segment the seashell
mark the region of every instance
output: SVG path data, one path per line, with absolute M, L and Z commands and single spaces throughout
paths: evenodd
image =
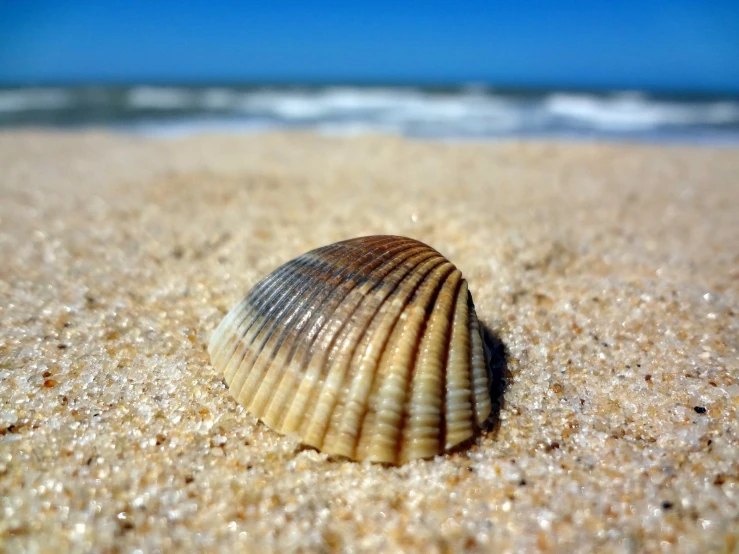
M 491 413 L 489 379 L 480 328 L 467 283 L 457 268 L 433 248 L 410 238 L 391 236 L 369 236 L 336 243 L 309 252 L 281 266 L 255 286 L 245 298 L 226 315 L 210 339 L 209 352 L 213 366 L 224 374 L 230 393 L 247 411 L 280 433 L 297 436 L 301 442 L 333 455 L 394 465 L 447 452 L 474 437 Z

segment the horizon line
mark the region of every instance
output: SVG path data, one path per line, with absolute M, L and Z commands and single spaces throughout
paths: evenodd
M 213 79 L 198 78 L 194 79 L 147 78 L 135 79 L 41 79 L 7 80 L 0 78 L 0 88 L 54 88 L 58 87 L 75 88 L 158 86 L 163 87 L 246 87 L 250 88 L 271 87 L 321 88 L 332 87 L 355 87 L 378 88 L 386 87 L 403 88 L 423 88 L 431 90 L 468 89 L 480 88 L 492 92 L 531 94 L 551 92 L 592 93 L 645 93 L 674 96 L 726 96 L 739 97 L 739 88 L 729 87 L 724 88 L 692 87 L 671 87 L 663 85 L 643 86 L 605 84 L 537 83 L 513 83 L 479 79 L 383 79 L 379 78 L 347 79 L 320 78 L 298 79 L 283 78 Z

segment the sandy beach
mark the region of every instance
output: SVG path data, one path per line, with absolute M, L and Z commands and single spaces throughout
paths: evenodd
M 384 136 L 329 138 L 306 133 L 204 136 L 167 140 L 109 134 L 28 131 L 0 133 L 0 550 L 11 552 L 272 552 L 739 552 L 739 148 L 554 143 L 425 143 Z M 282 263 L 310 249 L 344 239 L 371 234 L 399 234 L 425 241 L 453 261 L 468 279 L 479 317 L 506 348 L 505 385 L 497 426 L 466 451 L 394 468 L 333 459 L 268 430 L 229 397 L 222 377 L 211 368 L 206 351 L 209 336 L 224 314 L 259 280 Z

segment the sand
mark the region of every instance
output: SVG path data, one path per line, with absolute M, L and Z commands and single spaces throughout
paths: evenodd
M 11 552 L 117 551 L 382 552 L 739 552 L 739 149 L 549 143 L 430 144 L 388 137 L 322 138 L 308 134 L 207 136 L 165 141 L 94 132 L 74 134 L 29 131 L 0 133 L 0 546 Z M 450 258 L 467 276 L 480 317 L 507 349 L 506 383 L 497 427 L 464 452 L 394 468 L 332 459 L 266 429 L 228 396 L 224 382 L 211 368 L 204 348 L 219 318 L 258 280 L 285 261 L 309 249 L 346 238 L 377 233 L 407 235 L 429 243 Z

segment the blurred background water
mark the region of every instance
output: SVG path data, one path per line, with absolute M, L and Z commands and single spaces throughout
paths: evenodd
M 550 5 L 529 0 L 518 4 L 469 2 L 459 6 L 434 1 L 411 6 L 381 1 L 346 4 L 336 2 L 218 3 L 92 3 L 12 2 L 0 0 L 0 128 L 37 127 L 85 128 L 96 127 L 166 137 L 213 131 L 235 132 L 301 128 L 336 135 L 380 132 L 432 139 L 490 139 L 519 137 L 739 143 L 739 3 L 718 0 L 709 4 L 691 0 L 647 4 L 629 0 L 610 6 L 568 1 Z
M 485 139 L 511 137 L 599 138 L 682 141 L 735 142 L 739 140 L 739 102 L 730 98 L 673 98 L 636 92 L 605 93 L 563 92 L 505 92 L 479 86 L 441 89 L 414 87 L 328 86 L 324 87 L 162 86 L 132 86 L 128 87 L 19 88 L 0 90 L 0 125 L 7 127 L 42 125 L 75 128 L 107 126 L 118 130 L 167 137 L 214 131 L 238 132 L 283 129 L 308 129 L 331 135 L 351 135 L 365 133 L 389 133 L 431 139 Z

